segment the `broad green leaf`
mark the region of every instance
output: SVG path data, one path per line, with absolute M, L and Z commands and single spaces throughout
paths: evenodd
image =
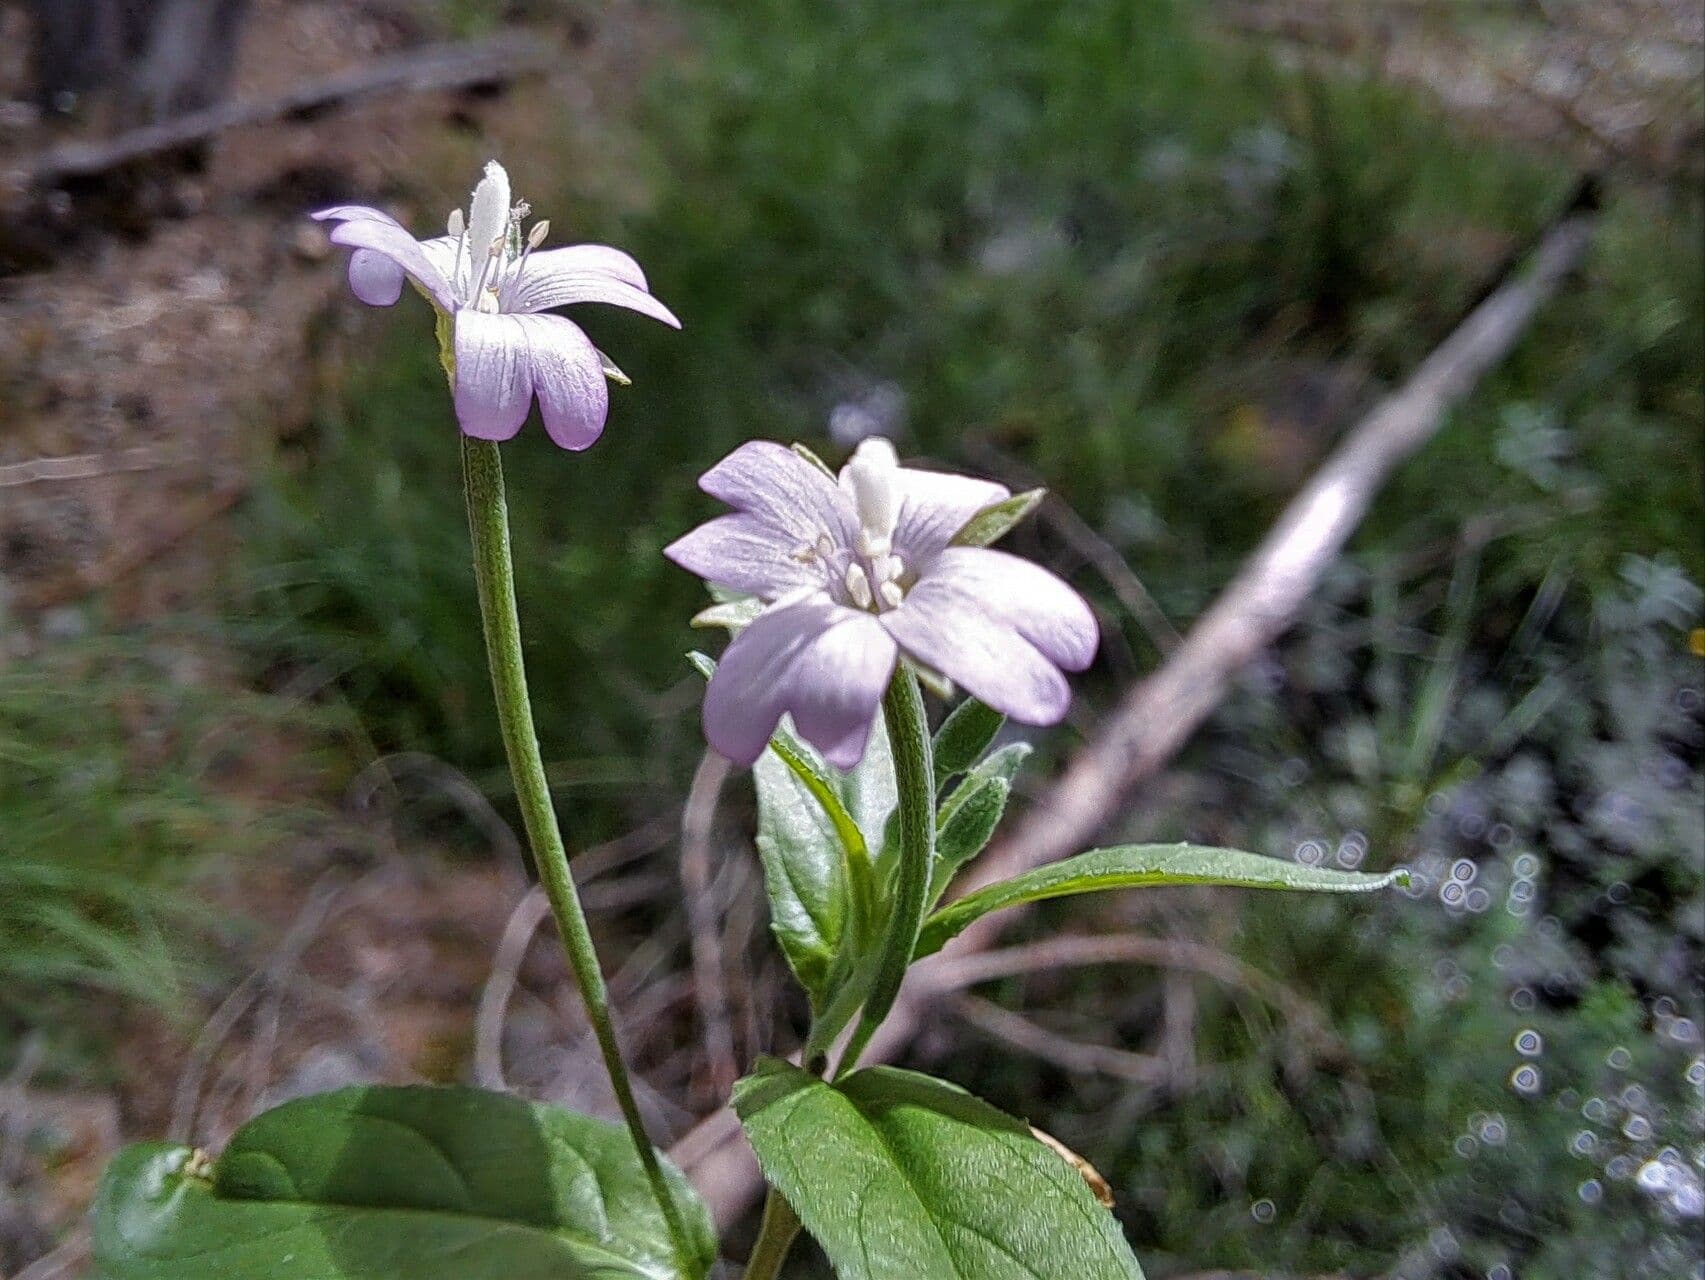
M 1038 488 L 1017 494 L 1003 501 L 984 508 L 971 517 L 952 540 L 955 545 L 983 547 L 996 542 L 1031 513 L 1046 495 L 1046 489 Z
M 735 1087 L 734 1104 L 767 1178 L 782 1194 L 827 1254 L 841 1280 L 1141 1280 L 1141 1271 L 1114 1218 L 1096 1200 L 1077 1170 L 1020 1122 L 956 1087 L 917 1073 L 884 1067 L 861 1070 L 832 1085 L 791 1065 L 769 1060 Z
M 1009 783 L 1000 776 L 980 778 L 966 796 L 955 805 L 938 831 L 935 862 L 932 868 L 928 902 L 932 905 L 937 902 L 961 867 L 983 850 L 991 838 L 1005 810 L 1010 792 Z
M 920 958 L 934 953 L 976 919 L 1000 909 L 1048 899 L 1121 888 L 1183 885 L 1326 891 L 1344 893 L 1372 891 L 1407 880 L 1403 870 L 1382 874 L 1353 873 L 1314 867 L 1239 851 L 1182 844 L 1119 846 L 1087 852 L 988 887 L 953 902 L 926 920 L 915 955 Z
M 950 778 L 971 768 L 991 743 L 1005 721 L 1005 716 L 975 699 L 968 697 L 961 702 L 947 718 L 934 736 L 932 755 L 938 789 Z
M 93 1211 L 95 1272 L 103 1280 L 696 1280 L 715 1262 L 716 1243 L 708 1215 L 682 1176 L 666 1170 L 697 1252 L 682 1271 L 625 1129 L 561 1109 L 472 1089 L 360 1087 L 289 1102 L 243 1125 L 215 1162 L 187 1147 L 145 1143 L 122 1151 L 106 1174 Z

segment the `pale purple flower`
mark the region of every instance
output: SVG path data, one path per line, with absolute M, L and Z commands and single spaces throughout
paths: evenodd
M 1018 721 L 1039 726 L 1060 721 L 1071 697 L 1063 671 L 1087 668 L 1099 642 L 1094 615 L 1081 597 L 1054 574 L 1008 553 L 953 542 L 974 514 L 1010 496 L 1000 484 L 899 466 L 891 443 L 875 437 L 863 442 L 836 479 L 794 449 L 763 441 L 744 444 L 700 478 L 702 489 L 736 509 L 701 526 L 665 549 L 669 559 L 716 585 L 758 597 L 768 606 L 734 637 L 711 678 L 703 707 L 704 732 L 714 748 L 737 763 L 750 764 L 761 754 L 783 715 L 835 766 L 849 769 L 862 758 L 877 707 L 902 653 Z
M 527 204 L 512 204 L 508 176 L 500 164 L 489 162 L 466 213 L 452 211 L 445 235 L 419 241 L 388 214 L 363 206 L 335 206 L 311 216 L 334 224 L 330 239 L 353 250 L 347 273 L 354 294 L 370 305 L 391 306 L 400 298 L 405 278 L 413 282 L 452 323 L 454 403 L 462 431 L 480 439 L 504 441 L 518 433 L 536 395 L 547 433 L 563 449 L 587 449 L 602 432 L 608 412 L 607 377 L 627 381 L 573 322 L 546 310 L 573 303 L 600 302 L 626 307 L 679 329 L 679 320 L 650 294 L 644 273 L 632 257 L 615 248 L 590 243 L 540 251 L 549 223 L 540 221 L 523 233 Z

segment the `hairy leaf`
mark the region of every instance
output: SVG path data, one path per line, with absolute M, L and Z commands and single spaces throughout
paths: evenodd
M 1009 782 L 998 776 L 981 778 L 952 809 L 938 832 L 935 863 L 932 868 L 928 902 L 932 905 L 937 902 L 961 867 L 983 850 L 991 838 L 1005 810 L 1010 792 Z
M 993 740 L 1005 721 L 1005 716 L 973 698 L 968 697 L 959 704 L 943 723 L 935 735 L 932 752 L 938 788 L 952 777 L 971 768 Z

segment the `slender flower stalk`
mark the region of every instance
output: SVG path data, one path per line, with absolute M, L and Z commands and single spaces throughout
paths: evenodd
M 502 464 L 497 444 L 465 436 L 462 442 L 464 487 L 484 634 L 502 738 L 530 846 L 624 1120 L 673 1241 L 683 1274 L 691 1274 L 694 1254 L 688 1234 L 640 1115 L 612 1019 L 608 992 L 556 818 L 531 713 L 521 647 Z
M 525 225 L 531 207 L 513 200 L 507 173 L 494 160 L 472 193 L 468 211 L 452 210 L 444 235 L 419 241 L 390 216 L 373 208 L 343 204 L 312 215 L 332 225 L 332 242 L 353 249 L 347 275 L 355 295 L 370 305 L 393 306 L 408 280 L 433 303 L 442 365 L 461 427 L 464 488 L 482 623 L 501 734 L 527 836 L 623 1118 L 671 1238 L 681 1275 L 698 1271 L 697 1253 L 643 1123 L 613 1025 L 609 995 L 555 816 L 531 712 L 522 654 L 502 465 L 497 444 L 518 432 L 536 398 L 547 432 L 556 444 L 575 451 L 589 447 L 603 430 L 608 410 L 607 380 L 627 380 L 573 322 L 545 311 L 568 303 L 599 302 L 623 306 L 679 328 L 674 316 L 650 295 L 644 272 L 628 254 L 604 245 L 578 245 L 539 252 L 550 224 Z
M 857 1025 L 835 1070 L 836 1079 L 852 1069 L 893 1006 L 914 953 L 924 914 L 935 851 L 935 829 L 932 740 L 917 678 L 903 664 L 896 672 L 883 699 L 883 711 L 890 735 L 895 774 L 901 841 L 896 889 L 877 970 Z

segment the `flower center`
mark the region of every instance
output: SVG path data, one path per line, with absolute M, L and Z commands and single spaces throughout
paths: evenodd
M 893 541 L 902 502 L 896 454 L 888 441 L 873 437 L 862 443 L 841 474 L 852 497 L 858 527 L 852 547 L 840 545 L 828 530 L 819 530 L 814 541 L 800 546 L 792 553 L 799 563 L 821 566 L 830 587 L 855 607 L 880 613 L 898 606 L 904 600 L 906 564 L 894 550 Z
M 549 222 L 541 219 L 523 236 L 522 225 L 532 211 L 526 201 L 512 202 L 508 174 L 494 161 L 487 163 L 484 176 L 474 190 L 466 216 L 460 209 L 452 210 L 447 223 L 447 234 L 456 240 L 456 253 L 450 276 L 457 300 L 464 307 L 487 313 L 503 312 L 514 285 L 521 279 L 527 259 L 548 234 Z

